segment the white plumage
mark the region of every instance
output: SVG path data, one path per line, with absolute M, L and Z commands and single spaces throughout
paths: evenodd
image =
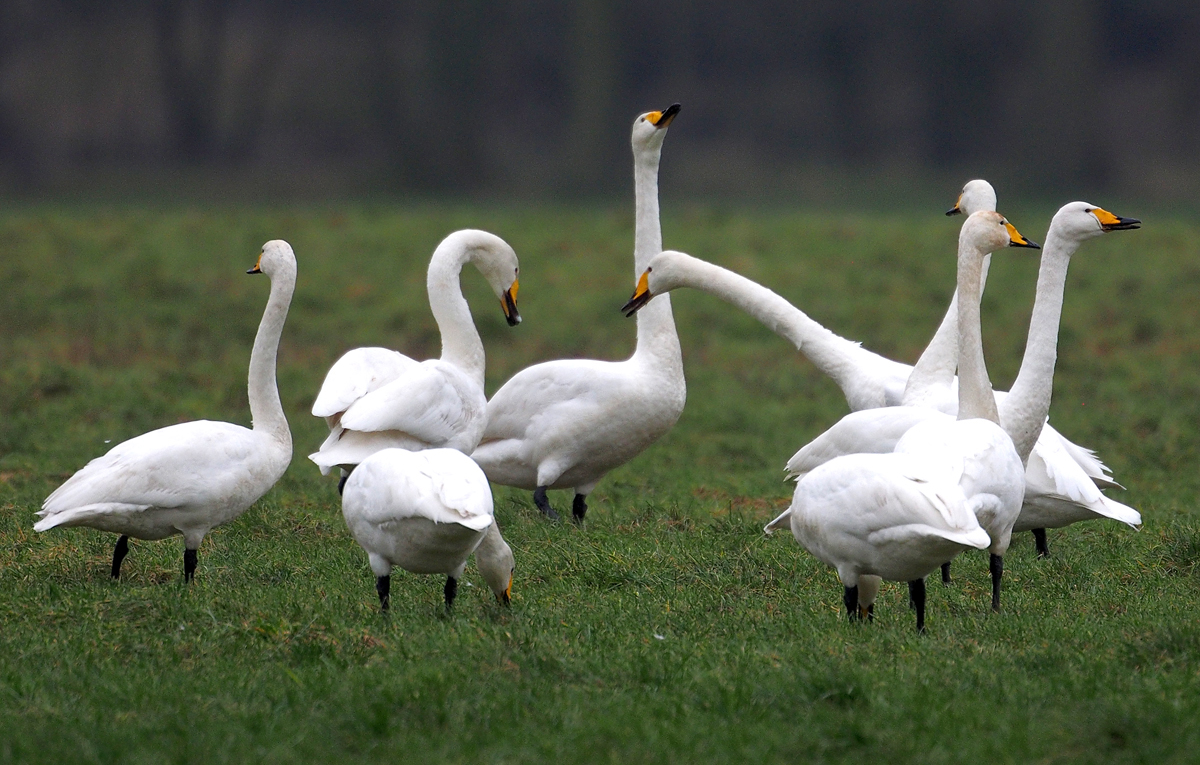
M 198 548 L 207 531 L 236 518 L 275 484 L 287 468 L 292 454 L 291 437 L 276 388 L 275 369 L 277 348 L 295 284 L 296 264 L 289 244 L 276 239 L 264 245 L 258 264 L 249 273 L 267 273 L 273 284 L 250 358 L 248 391 L 254 429 L 223 422 L 195 421 L 162 428 L 121 443 L 77 472 L 45 500 L 34 530 L 43 531 L 56 527 L 87 526 L 121 535 L 113 555 L 112 576 L 117 577 L 127 549 L 127 537 L 151 540 L 182 534 L 185 542 L 185 579 L 192 579 Z
M 484 350 L 460 287 L 461 267 L 472 262 L 491 285 L 511 326 L 521 321 L 516 306 L 518 263 L 512 248 L 500 238 L 484 231 L 464 230 L 448 235 L 433 253 L 428 270 L 427 282 L 430 305 L 442 337 L 442 358 L 418 362 L 398 352 L 382 348 L 358 348 L 345 353 L 329 370 L 311 412 L 325 419 L 331 432 L 318 451 L 310 456 L 325 475 L 333 466 L 349 470 L 379 449 L 396 447 L 415 450 L 443 447 L 471 453 L 483 435 L 487 416 L 484 389 Z
M 535 490 L 534 502 L 547 517 L 559 518 L 546 499 L 546 489 L 574 488 L 573 518 L 582 522 L 587 509 L 585 498 L 609 471 L 627 462 L 669 431 L 682 413 L 686 395 L 681 352 L 668 296 L 662 297 L 639 316 L 637 348 L 627 361 L 561 360 L 534 365 L 516 374 L 496 392 L 487 405 L 488 423 L 482 441 L 472 455 L 492 482 Z M 656 178 L 665 130 L 679 110 L 678 103 L 663 111 L 640 115 L 633 125 L 632 144 L 635 161 L 635 274 L 642 272 L 650 258 L 662 249 Z
M 390 574 L 394 565 L 416 574 L 446 574 L 445 605 L 450 609 L 468 557 L 476 552 L 480 570 L 498 599 L 507 604 L 510 598 L 513 561 L 511 550 L 502 538 L 494 518 L 492 494 L 486 476 L 470 458 L 454 449 L 432 449 L 418 451 L 390 448 L 373 453 L 356 467 L 345 483 L 342 502 L 344 518 L 353 537 L 368 554 L 382 608 L 388 609 L 390 593 Z

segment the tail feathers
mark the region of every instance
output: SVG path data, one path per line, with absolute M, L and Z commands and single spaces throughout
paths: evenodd
M 781 528 L 790 527 L 791 509 L 790 507 L 764 527 L 764 534 L 769 535 Z
M 97 516 L 123 514 L 143 511 L 149 509 L 151 505 L 142 505 L 123 503 L 98 503 L 58 512 L 42 511 L 38 514 L 44 517 L 34 525 L 35 532 L 42 532 L 57 527 L 64 526 L 87 525 L 88 520 Z
M 892 527 L 880 530 L 870 534 L 866 540 L 873 545 L 883 545 L 893 543 L 903 543 L 929 537 L 939 537 L 963 546 L 978 549 L 987 549 L 991 544 L 991 540 L 986 531 L 979 527 L 967 530 L 951 530 L 918 523 Z
M 1101 508 L 1092 505 L 1091 509 L 1104 516 L 1124 523 L 1136 529 L 1141 527 L 1142 521 L 1140 513 L 1135 509 L 1104 496 Z

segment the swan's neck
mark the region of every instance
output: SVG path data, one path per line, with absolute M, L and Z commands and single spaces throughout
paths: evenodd
M 427 276 L 427 288 L 430 307 L 441 336 L 442 344 L 441 359 L 454 365 L 468 374 L 482 389 L 484 382 L 485 358 L 483 346 L 474 323 L 468 304 L 461 292 L 461 269 L 470 258 L 469 248 L 444 242 L 434 253 L 429 266 Z
M 934 336 L 916 363 L 908 379 L 903 397 L 903 403 L 907 405 L 922 405 L 928 403 L 927 396 L 949 387 L 952 383 L 958 361 L 958 292 L 956 288 L 948 309 Z M 984 256 L 981 269 L 980 288 L 981 296 L 985 286 L 991 259 L 991 253 Z
M 278 347 L 294 289 L 296 276 L 293 268 L 273 276 L 270 294 L 255 340 L 250 359 L 248 379 L 248 396 L 253 428 L 256 432 L 263 432 L 290 446 L 291 435 L 278 392 L 276 373 Z
M 1079 246 L 1077 241 L 1064 239 L 1052 226 L 1042 252 L 1036 294 L 1025 351 L 1019 373 L 1004 403 L 1005 412 L 1004 427 L 1012 438 L 1023 461 L 1027 461 L 1048 415 L 1052 394 L 1053 375 L 1056 361 L 1057 341 L 1067 273 L 1070 259 Z
M 959 247 L 957 301 L 959 390 L 958 419 L 984 418 L 999 424 L 999 416 L 984 359 L 980 314 L 984 253 L 977 247 L 962 241 Z
M 653 257 L 662 251 L 662 241 L 658 193 L 659 149 L 635 151 L 635 202 L 634 279 L 640 277 Z M 669 295 L 659 295 L 637 313 L 637 345 L 634 358 L 649 361 L 657 368 L 682 378 L 683 372 L 681 350 L 675 325 Z
M 853 342 L 839 336 L 821 325 L 785 299 L 771 290 L 734 272 L 698 259 L 691 258 L 678 268 L 679 286 L 702 290 L 728 302 L 754 317 L 775 333 L 788 340 L 823 372 L 831 377 L 845 392 L 861 369 L 860 356 L 869 353 Z

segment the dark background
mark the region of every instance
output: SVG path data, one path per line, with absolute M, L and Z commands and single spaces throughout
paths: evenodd
M 671 133 L 663 169 L 675 194 L 717 198 L 885 201 L 934 187 L 943 198 L 969 177 L 987 176 L 1006 192 L 1049 198 L 1106 194 L 1172 203 L 1200 200 L 1200 4 L 1194 0 L 1145 0 L 839 2 L 660 0 L 331 2 L 0 0 L 0 194 L 16 198 L 58 195 L 340 197 L 383 193 L 432 198 L 603 199 L 629 192 L 628 128 L 636 114 L 680 101 L 685 106 Z

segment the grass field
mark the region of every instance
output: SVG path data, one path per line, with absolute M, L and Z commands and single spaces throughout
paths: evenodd
M 1146 521 L 1140 533 L 1107 521 L 1050 532 L 1051 558 L 1036 561 L 1030 535 L 1018 536 L 1007 558 L 1003 614 L 989 614 L 986 555 L 960 558 L 953 586 L 931 585 L 927 636 L 915 636 L 903 586 L 885 586 L 873 626 L 847 624 L 836 575 L 782 533 L 765 539 L 760 526 L 791 497 L 781 469 L 789 455 L 846 411 L 840 392 L 787 344 L 741 313 L 703 294 L 675 295 L 689 385 L 687 411 L 669 436 L 598 486 L 585 529 L 546 523 L 524 493 L 496 486 L 497 515 L 518 559 L 512 609 L 497 606 L 472 566 L 452 617 L 442 617 L 440 578 L 394 575 L 391 616 L 379 614 L 366 557 L 345 531 L 334 486 L 304 457 L 322 441 L 324 424 L 307 414 L 327 367 L 348 347 L 383 344 L 422 359 L 439 351 L 424 291 L 427 258 L 444 233 L 472 225 L 502 234 L 521 256 L 520 327 L 510 330 L 478 273 L 463 279 L 488 351 L 488 392 L 525 364 L 556 357 L 624 358 L 631 351 L 635 325 L 617 312 L 633 288 L 631 212 L 622 208 L 409 208 L 369 205 L 247 210 L 29 207 L 0 213 L 0 715 L 0 762 L 559 761 L 1193 762 L 1200 757 L 1200 469 L 1200 226 L 1113 203 L 1113 212 L 1145 219 L 1145 228 L 1089 243 L 1072 262 L 1051 418 L 1063 433 L 1101 453 Z M 182 541 L 134 542 L 119 583 L 107 577 L 113 536 L 81 528 L 33 534 L 34 513 L 50 490 L 110 444 L 177 421 L 207 417 L 248 424 L 245 365 L 267 292 L 266 279 L 243 276 L 267 238 L 288 238 L 299 256 L 299 284 L 280 350 L 279 384 L 297 449 L 286 478 L 241 518 L 205 539 L 194 586 L 182 585 Z M 666 205 L 664 242 L 766 283 L 834 330 L 910 363 L 931 334 L 952 292 L 957 223 L 934 209 L 906 214 L 806 214 Z M 1006 388 L 1019 366 L 1037 263 L 1023 251 L 998 254 L 983 305 L 991 379 Z M 1052 209 L 1006 210 L 1024 234 L 1041 241 Z

